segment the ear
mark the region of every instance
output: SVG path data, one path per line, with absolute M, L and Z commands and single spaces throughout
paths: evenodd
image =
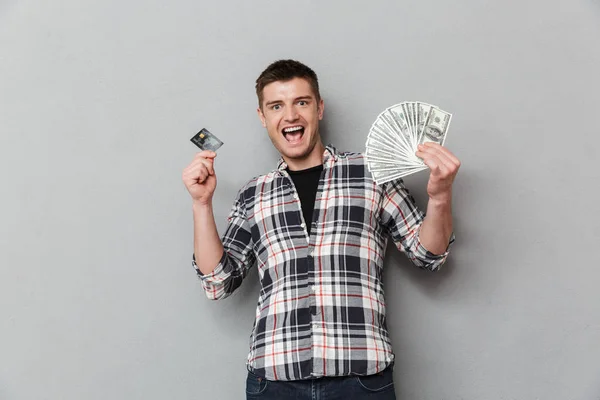
M 324 102 L 322 98 L 321 98 L 318 104 L 318 112 L 319 120 L 322 120 L 323 116 L 324 108 Z
M 257 113 L 260 119 L 263 126 L 264 127 L 266 128 L 266 120 L 264 115 L 259 106 L 257 109 Z

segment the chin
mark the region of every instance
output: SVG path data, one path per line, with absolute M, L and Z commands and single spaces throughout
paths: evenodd
M 305 146 L 301 146 L 303 147 L 289 148 L 289 147 L 282 149 L 280 149 L 280 152 L 287 157 L 293 159 L 299 159 L 307 157 L 310 153 L 310 150 Z

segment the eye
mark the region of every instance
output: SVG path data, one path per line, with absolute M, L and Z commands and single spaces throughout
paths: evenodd
M 307 102 L 303 100 L 301 100 L 297 103 L 301 106 L 303 106 L 307 105 Z
M 276 111 L 280 109 L 281 107 L 281 105 L 277 104 L 275 106 L 274 104 L 271 108 L 271 109 Z

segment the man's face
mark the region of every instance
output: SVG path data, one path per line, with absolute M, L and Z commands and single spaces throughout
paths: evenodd
M 262 123 L 267 129 L 270 138 L 276 148 L 284 158 L 299 160 L 308 158 L 318 142 L 320 142 L 319 129 L 319 122 L 322 118 L 324 106 L 323 100 L 318 101 L 308 81 L 301 78 L 295 78 L 288 81 L 276 81 L 265 86 L 263 92 L 262 109 L 257 110 Z

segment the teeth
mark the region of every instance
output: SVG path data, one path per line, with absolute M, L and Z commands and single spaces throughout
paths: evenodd
M 302 129 L 302 127 L 300 126 L 295 126 L 297 127 L 293 127 L 284 129 L 285 134 L 286 133 L 289 133 L 297 131 Z

